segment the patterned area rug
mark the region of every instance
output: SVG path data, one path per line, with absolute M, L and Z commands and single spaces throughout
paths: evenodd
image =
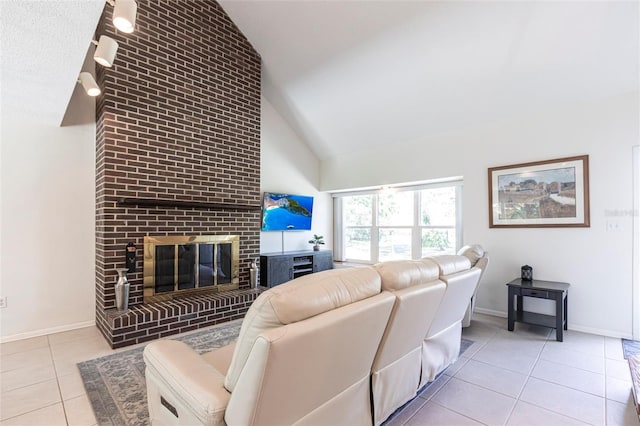
M 102 426 L 138 426 L 149 425 L 145 377 L 144 372 L 145 366 L 142 355 L 144 346 L 83 362 L 77 364 L 96 417 L 98 424 Z M 192 347 L 200 354 L 226 345 L 236 340 L 241 326 L 241 320 L 236 320 L 210 329 L 197 331 L 175 339 L 185 342 Z
M 461 341 L 460 355 L 464 353 L 474 342 L 473 341 L 468 339 L 462 338 Z
M 633 355 L 640 354 L 640 341 L 624 339 L 622 339 L 621 338 L 624 357 L 627 360 L 629 356 Z

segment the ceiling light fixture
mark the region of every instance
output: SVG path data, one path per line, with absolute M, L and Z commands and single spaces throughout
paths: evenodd
M 115 58 L 118 47 L 118 43 L 113 39 L 107 36 L 103 35 L 99 37 L 99 41 L 92 40 L 92 43 L 97 46 L 93 57 L 96 62 L 106 67 L 111 67 Z
M 114 7 L 113 16 L 113 23 L 118 30 L 127 33 L 132 33 L 134 29 L 137 11 L 137 4 L 135 0 L 106 0 L 110 5 Z
M 101 90 L 95 80 L 91 73 L 87 72 L 80 72 L 78 82 L 81 83 L 87 94 L 88 95 L 93 97 L 97 96 L 101 94 Z

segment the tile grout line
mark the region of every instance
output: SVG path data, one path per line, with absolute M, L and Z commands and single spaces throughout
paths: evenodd
M 47 335 L 47 341 L 50 354 L 54 370 L 58 392 L 62 409 L 66 424 L 69 425 L 69 420 L 67 414 L 66 406 L 63 399 L 58 372 L 51 345 L 51 341 L 49 337 L 51 335 Z
M 14 416 L 10 417 L 0 420 L 0 424 L 10 420 L 29 414 L 46 408 L 51 407 L 59 403 L 61 404 L 61 402 L 55 402 L 50 404 L 22 413 L 18 414 Z M 68 425 L 68 421 L 66 424 Z
M 505 420 L 504 425 L 508 424 L 509 421 L 513 415 L 515 408 L 518 403 L 526 385 L 528 382 L 532 372 L 539 359 L 543 349 L 546 344 L 549 334 L 545 338 L 545 342 L 544 344 L 538 353 L 533 364 L 531 368 L 526 375 L 526 378 L 520 390 L 515 398 L 510 410 Z M 496 334 L 494 337 L 498 335 Z
M 530 374 L 535 370 L 535 367 L 540 359 L 544 361 L 549 361 L 541 358 L 541 356 L 544 349 L 550 341 L 549 336 L 548 335 L 542 349 L 538 355 L 535 362 L 519 395 L 517 400 L 521 402 L 520 397 L 530 378 L 546 382 L 555 385 L 565 387 L 568 389 L 583 393 L 600 398 L 601 398 L 604 404 L 604 412 L 603 410 L 605 425 L 606 423 L 606 367 L 604 370 L 605 374 L 603 374 L 605 381 L 605 396 L 603 397 L 587 392 L 567 386 L 562 385 L 540 378 L 534 377 Z M 545 410 L 570 418 L 577 421 L 583 422 L 583 420 L 576 418 L 565 413 L 558 412 L 549 408 L 538 405 L 531 402 L 523 401 L 521 401 L 527 403 L 539 408 Z M 584 371 L 595 374 L 599 374 L 594 372 L 580 368 L 574 367 Z M 582 351 L 578 351 L 571 349 L 565 349 L 575 352 L 582 353 Z M 603 353 L 602 361 L 605 363 L 605 358 Z
M 33 409 L 1 420 L 0 422 L 5 422 L 9 420 L 35 412 L 55 405 L 60 403 L 64 413 L 64 407 L 59 383 L 52 352 L 49 339 L 49 335 L 42 336 L 40 337 L 45 337 L 47 343 L 46 348 L 48 351 L 54 373 L 54 378 L 43 380 L 6 391 L 10 392 L 27 387 L 36 385 L 50 381 L 55 379 L 58 390 L 59 401 Z M 43 349 L 45 349 L 44 345 L 43 347 L 23 350 L 10 354 L 6 354 L 3 356 L 14 355 L 21 353 Z M 68 423 L 65 412 L 65 421 L 68 426 Z M 11 372 L 15 370 L 7 370 Z
M 424 402 L 419 409 L 416 410 L 407 420 L 402 423 L 402 426 L 406 425 L 412 418 L 416 416 L 419 411 L 422 410 L 427 403 L 431 402 L 447 410 L 463 416 L 469 418 L 467 416 L 449 409 L 450 408 L 445 407 L 432 400 L 447 384 L 454 376 L 450 376 L 446 375 L 446 368 L 442 373 L 443 376 L 447 376 L 448 378 L 445 383 L 427 399 L 421 397 L 423 392 L 415 397 L 424 400 Z M 479 348 L 478 350 L 480 350 L 487 344 L 486 340 Z M 463 358 L 467 358 L 467 362 L 471 359 L 460 355 L 457 359 Z M 435 380 L 431 382 L 432 384 Z
M 441 392 L 450 381 L 455 378 L 455 379 L 486 390 L 511 398 L 511 397 L 484 387 L 480 385 L 455 377 L 464 366 L 448 378 L 448 380 L 427 400 L 424 403 L 431 402 L 446 410 L 469 419 L 475 422 L 483 424 L 480 420 L 469 416 L 466 414 L 445 406 L 434 400 L 437 394 Z M 471 357 L 460 356 L 459 358 L 467 358 L 465 365 L 470 361 L 483 362 L 473 359 L 473 355 L 475 355 L 490 343 L 497 335 L 497 332 L 481 344 Z M 421 410 L 417 410 L 409 419 L 413 418 Z M 491 364 L 484 363 L 484 364 L 492 366 Z M 404 426 L 409 420 L 403 424 Z M 446 369 L 443 373 L 446 373 Z
M 484 424 L 477 419 L 470 417 L 466 414 L 460 413 L 442 405 L 436 401 L 430 401 L 434 404 L 446 410 L 471 420 L 472 421 L 477 423 Z M 417 411 L 414 415 L 414 417 L 417 413 Z
M 604 421 L 605 425 L 609 423 L 607 421 L 608 417 L 608 403 L 607 405 L 608 397 L 607 386 L 609 379 L 607 372 L 607 350 L 606 337 L 604 340 L 603 357 L 605 382 L 604 385 L 605 386 L 604 393 L 605 397 L 604 398 Z M 618 339 L 620 340 L 620 344 L 622 347 L 622 339 Z M 624 356 L 624 350 L 623 352 L 623 358 Z
M 526 375 L 526 378 L 515 399 L 515 402 L 506 420 L 505 424 L 507 424 L 513 415 L 516 405 L 520 402 L 527 402 L 520 399 L 523 393 L 525 388 L 529 382 L 532 376 L 532 372 L 533 372 L 538 362 L 541 358 L 541 354 L 549 341 L 549 337 L 550 333 L 548 333 L 545 338 L 544 344 L 538 353 L 531 367 Z

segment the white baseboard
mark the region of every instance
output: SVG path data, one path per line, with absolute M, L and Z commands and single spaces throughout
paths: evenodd
M 581 326 L 577 325 L 570 325 L 569 330 L 604 336 L 608 337 L 617 338 L 632 339 L 632 333 L 622 333 L 618 331 L 607 330 L 588 327 Z
M 29 332 L 0 337 L 0 343 L 6 343 L 19 340 L 47 335 L 57 333 L 68 331 L 91 326 L 95 326 L 95 319 L 90 321 L 82 322 L 54 327 L 50 328 L 33 331 Z
M 498 317 L 507 318 L 507 313 L 505 312 L 497 311 L 489 309 L 481 308 L 476 306 L 474 310 L 474 312 L 480 313 L 483 314 L 490 315 Z
M 582 326 L 573 324 L 569 324 L 569 330 L 609 337 L 618 338 L 632 339 L 632 334 L 625 333 L 621 333 L 617 331 L 608 330 Z M 482 308 L 475 306 L 474 312 L 482 314 L 490 315 L 503 318 L 507 318 L 507 312 L 497 311 L 489 309 Z

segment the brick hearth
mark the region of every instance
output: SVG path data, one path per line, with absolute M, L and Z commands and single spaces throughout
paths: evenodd
M 264 289 L 252 289 L 236 290 L 210 295 L 186 296 L 170 301 L 139 305 L 134 306 L 126 312 L 120 312 L 113 310 L 108 310 L 105 318 L 106 324 L 100 328 L 110 330 L 111 334 L 107 337 L 113 348 L 117 348 L 194 330 L 198 328 L 243 318 L 250 305 Z
M 104 34 L 115 38 L 120 45 L 113 68 L 96 67 L 97 79 L 104 92 L 97 100 L 96 177 L 96 323 L 112 347 L 129 345 L 241 317 L 259 292 L 249 289 L 249 262 L 259 255 L 260 203 L 260 57 L 217 3 L 211 0 L 139 0 L 135 33 L 124 34 L 115 30 L 111 22 L 112 7 L 106 6 L 95 36 Z M 205 235 L 240 235 L 240 289 L 232 292 L 182 298 L 169 302 L 143 305 L 142 269 L 143 239 L 145 235 Z M 114 285 L 117 281 L 116 269 L 124 267 L 126 246 L 130 241 L 138 247 L 136 272 L 128 274 L 130 284 L 129 313 L 115 311 Z M 180 202 L 178 206 L 126 205 L 118 202 L 121 197 Z M 252 206 L 256 209 L 208 208 L 209 203 Z M 204 203 L 204 207 L 189 207 L 188 202 Z

